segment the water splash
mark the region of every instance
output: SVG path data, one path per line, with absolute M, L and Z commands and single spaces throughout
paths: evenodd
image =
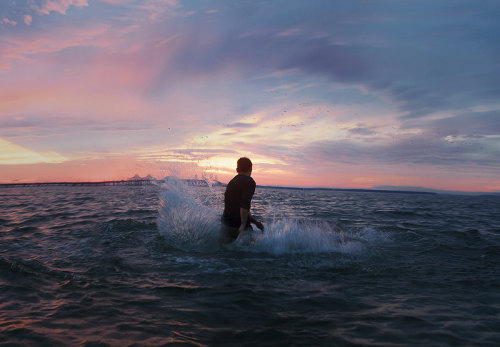
M 200 195 L 195 193 L 199 192 L 200 188 L 188 186 L 185 182 L 175 177 L 168 177 L 160 192 L 160 208 L 158 222 L 159 233 L 165 238 L 168 244 L 178 248 L 192 250 L 199 250 L 216 249 L 220 244 L 220 226 L 219 215 L 220 211 L 205 204 L 206 200 Z
M 158 222 L 159 232 L 166 240 L 169 245 L 180 249 L 200 251 L 217 250 L 223 247 L 230 249 L 254 252 L 263 252 L 278 255 L 300 253 L 339 253 L 349 255 L 360 255 L 369 247 L 375 244 L 389 241 L 388 236 L 372 228 L 365 228 L 357 231 L 343 230 L 337 223 L 287 217 L 281 214 L 273 207 L 268 208 L 264 221 L 266 229 L 262 234 L 259 230 L 246 232 L 240 235 L 236 241 L 229 245 L 223 244 L 221 239 L 220 216 L 222 209 L 222 194 L 210 188 L 190 187 L 185 182 L 174 177 L 168 177 L 165 184 L 160 193 L 160 208 Z
M 338 253 L 350 255 L 359 255 L 363 253 L 368 245 L 376 239 L 381 240 L 385 238 L 380 233 L 371 228 L 366 228 L 357 232 L 348 232 L 333 224 L 327 223 L 287 218 L 276 220 L 269 224 L 265 232 L 255 231 L 242 235 L 234 242 L 234 247 L 241 248 L 248 251 L 265 252 L 278 255 L 282 254 L 305 253 Z

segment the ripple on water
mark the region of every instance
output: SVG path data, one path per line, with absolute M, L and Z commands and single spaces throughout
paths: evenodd
M 474 197 L 463 198 L 321 191 L 257 189 L 253 209 L 266 222 L 267 232 L 243 238 L 229 246 L 219 245 L 217 237 L 219 229 L 210 223 L 220 217 L 222 189 L 176 187 L 169 193 L 160 188 L 108 187 L 104 189 L 85 187 L 10 191 L 8 196 L 0 190 L 0 301 L 0 344 L 41 345 L 145 344 L 244 345 L 263 341 L 272 345 L 497 345 L 500 340 L 498 319 L 500 279 L 498 273 L 500 246 L 498 218 L 499 200 L 484 201 Z

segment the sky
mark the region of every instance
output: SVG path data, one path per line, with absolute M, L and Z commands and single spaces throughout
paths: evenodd
M 468 191 L 500 191 L 500 2 L 495 0 L 365 0 L 285 1 L 213 0 L 0 0 L 0 183 L 115 180 L 150 174 L 159 179 L 172 173 L 181 176 L 206 175 L 227 182 L 235 173 L 236 159 L 246 155 L 254 162 L 253 176 L 258 184 L 310 187 L 368 188 L 389 185 Z

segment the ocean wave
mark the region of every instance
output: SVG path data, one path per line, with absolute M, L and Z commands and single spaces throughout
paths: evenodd
M 155 228 L 155 223 L 150 223 L 139 221 L 129 218 L 126 219 L 112 219 L 107 222 L 104 227 L 104 233 L 111 233 L 124 232 Z
M 1 257 L 0 260 L 0 272 L 5 273 L 16 274 L 26 276 L 35 276 L 39 278 L 46 275 L 47 276 L 59 279 L 60 280 L 73 279 L 77 276 L 72 272 L 66 271 L 58 269 L 53 269 L 48 266 L 41 261 L 35 258 L 31 259 L 27 259 L 15 260 Z

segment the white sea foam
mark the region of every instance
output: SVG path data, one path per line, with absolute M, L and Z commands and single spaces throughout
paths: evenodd
M 266 232 L 254 231 L 245 235 L 241 235 L 235 242 L 235 247 L 240 247 L 251 251 L 266 252 L 274 254 L 309 253 L 318 253 L 331 252 L 356 255 L 361 253 L 365 248 L 363 240 L 359 235 L 346 232 L 335 226 L 325 222 L 318 222 L 286 218 L 282 218 L 274 221 L 267 225 Z
M 158 224 L 160 234 L 164 236 L 168 244 L 177 248 L 202 251 L 219 249 L 223 247 L 253 252 L 264 252 L 273 254 L 316 253 L 332 252 L 353 255 L 362 254 L 366 248 L 374 244 L 387 241 L 389 237 L 372 228 L 366 228 L 356 231 L 344 230 L 334 223 L 286 217 L 282 216 L 272 208 L 269 217 L 264 219 L 266 229 L 262 234 L 258 229 L 240 235 L 236 241 L 229 245 L 223 245 L 221 241 L 220 215 L 222 211 L 222 198 L 218 192 L 205 190 L 203 195 L 199 187 L 190 187 L 184 182 L 174 177 L 169 177 L 161 191 L 161 205 L 159 213 Z

